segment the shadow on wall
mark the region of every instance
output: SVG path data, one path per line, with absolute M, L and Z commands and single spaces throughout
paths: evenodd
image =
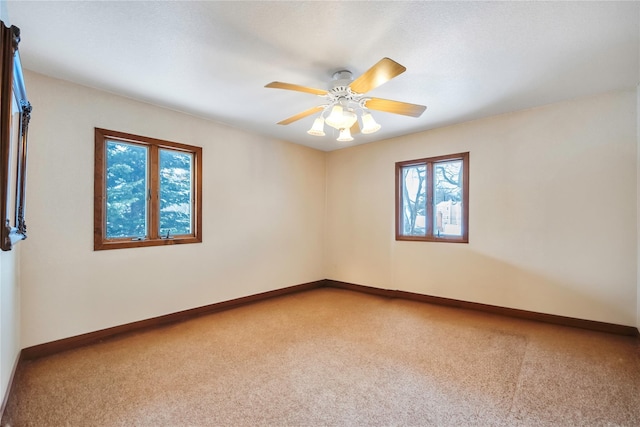
M 449 245 L 445 248 L 440 244 L 437 251 L 413 251 L 408 247 L 415 242 L 407 242 L 407 245 L 398 245 L 395 252 L 396 260 L 393 275 L 391 288 L 406 291 L 435 296 L 504 307 L 630 326 L 635 326 L 635 302 L 630 301 L 631 291 L 628 296 L 623 293 L 624 287 L 620 284 L 608 287 L 593 280 L 578 281 L 574 279 L 563 280 L 497 258 L 473 251 L 468 251 L 455 245 Z M 452 265 L 452 259 L 456 260 L 457 268 L 441 267 Z M 416 274 L 418 267 L 424 274 Z M 617 289 L 615 296 L 610 292 Z M 629 289 L 636 284 L 629 284 Z

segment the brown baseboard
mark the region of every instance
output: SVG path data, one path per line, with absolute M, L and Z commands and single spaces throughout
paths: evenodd
M 522 310 L 465 301 L 414 293 L 405 291 L 384 289 L 327 279 L 324 282 L 324 286 L 350 290 L 390 298 L 397 298 L 464 309 L 468 309 L 517 318 L 585 329 L 621 335 L 638 336 L 640 332 L 635 327 L 555 315 Z
M 317 288 L 324 286 L 325 280 L 311 282 L 248 296 L 195 308 L 135 322 L 104 329 L 29 347 L 22 350 L 22 360 L 30 360 L 95 343 L 124 334 L 143 331 L 205 315 L 246 305 L 276 297 Z
M 14 386 L 15 382 L 16 373 L 18 370 L 22 360 L 22 352 L 19 352 L 17 357 L 14 363 L 5 394 L 0 407 L 0 425 L 4 425 L 2 421 L 9 398 L 13 393 Z
M 384 289 L 327 279 L 316 281 L 213 304 L 109 328 L 41 344 L 23 349 L 21 353 L 21 360 L 30 360 L 87 345 L 125 334 L 145 330 L 183 321 L 200 316 L 234 308 L 276 297 L 323 287 L 331 287 L 349 290 L 389 298 L 397 298 L 464 309 L 468 309 L 518 318 L 621 335 L 638 336 L 638 329 L 634 327 L 535 312 L 432 296 L 404 291 Z

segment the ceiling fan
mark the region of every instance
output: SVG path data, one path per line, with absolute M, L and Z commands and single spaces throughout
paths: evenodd
M 322 112 L 307 133 L 317 136 L 324 136 L 324 123 L 340 131 L 337 141 L 349 141 L 353 140 L 352 134 L 362 133 L 366 134 L 376 132 L 381 127 L 367 110 L 374 110 L 415 117 L 419 117 L 425 110 L 425 106 L 390 100 L 364 96 L 367 92 L 383 84 L 404 72 L 407 68 L 392 60 L 385 57 L 356 79 L 353 80 L 351 71 L 341 70 L 334 73 L 329 90 L 317 89 L 299 85 L 274 81 L 264 86 L 268 88 L 275 88 L 310 93 L 324 98 L 327 102 L 280 121 L 278 125 L 287 125 L 318 112 Z M 358 121 L 357 110 L 361 110 L 362 129 Z M 326 111 L 330 112 L 328 116 L 324 118 Z

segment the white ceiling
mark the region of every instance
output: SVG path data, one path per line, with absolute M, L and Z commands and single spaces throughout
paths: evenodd
M 368 93 L 372 96 L 428 106 L 420 119 L 374 111 L 382 130 L 372 135 L 358 135 L 350 145 L 370 142 L 512 111 L 613 90 L 635 87 L 639 80 L 640 2 L 627 2 L 212 2 L 116 2 L 6 1 L 8 20 L 22 30 L 20 50 L 24 68 L 48 75 L 218 121 L 239 128 L 327 151 L 345 147 L 331 136 L 317 137 L 306 135 L 315 115 L 284 127 L 275 123 L 323 102 L 321 98 L 305 93 L 263 87 L 273 80 L 326 89 L 333 73 L 340 69 L 351 69 L 355 78 L 385 56 L 407 67 L 407 72 Z

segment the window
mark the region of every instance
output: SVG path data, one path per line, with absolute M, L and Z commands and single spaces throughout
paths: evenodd
M 202 149 L 198 147 L 96 128 L 95 133 L 94 231 L 94 250 L 112 249 L 202 242 L 201 215 L 201 175 Z
M 431 241 L 460 242 L 468 243 L 468 222 L 469 152 L 458 154 L 400 162 L 396 163 L 396 240 Z

